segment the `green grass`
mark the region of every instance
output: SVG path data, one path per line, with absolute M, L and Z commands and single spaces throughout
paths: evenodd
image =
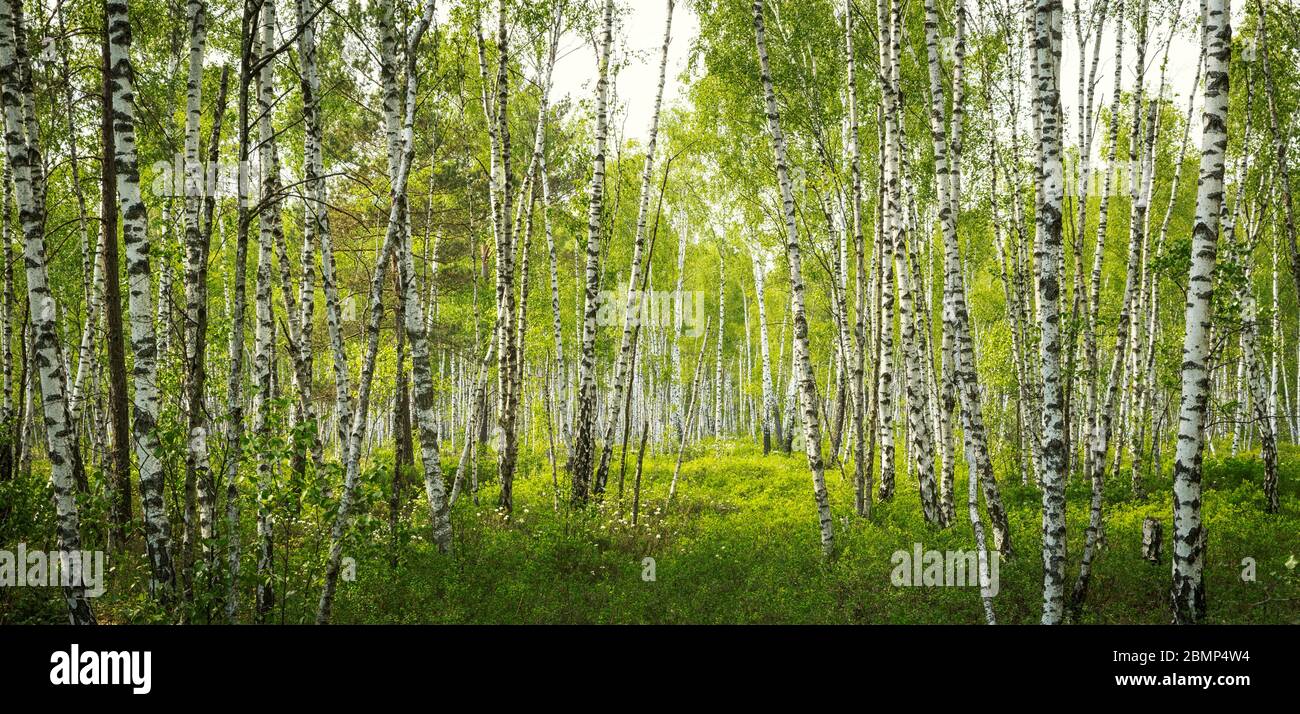
M 958 471 L 956 525 L 943 531 L 924 524 L 915 487 L 900 475 L 898 493 L 890 503 L 877 502 L 870 522 L 853 517 L 851 481 L 837 467 L 826 471 L 835 525 L 836 557 L 827 561 L 821 554 L 809 473 L 803 456 L 767 455 L 749 446 L 703 444 L 684 465 L 676 499 L 666 502 L 674 456 L 647 456 L 639 525 L 631 526 L 631 458 L 623 501 L 617 497 L 618 461 L 615 457 L 606 498 L 582 511 L 553 507 L 550 467 L 543 455 L 525 455 L 512 519 L 497 512 L 493 467 L 485 458 L 478 506 L 466 494 L 453 509 L 455 540 L 452 554 L 440 556 L 427 540 L 427 508 L 421 488 L 411 488 L 395 566 L 391 565 L 384 476 L 373 474 L 363 498 L 364 512 L 344 554 L 355 559 L 355 581 L 341 582 L 334 616 L 336 622 L 469 623 L 977 623 L 983 620 L 977 589 L 966 587 L 896 587 L 891 584 L 894 551 L 972 549 L 974 540 L 966 514 L 964 473 Z M 1297 492 L 1300 448 L 1282 451 L 1282 513 L 1264 514 L 1261 465 L 1256 458 L 1206 459 L 1204 514 L 1209 536 L 1205 573 L 1210 623 L 1300 623 L 1300 497 Z M 1167 623 L 1171 510 L 1168 478 L 1147 480 L 1148 499 L 1132 498 L 1125 471 L 1106 488 L 1106 547 L 1097 558 L 1088 599 L 1080 623 Z M 999 472 L 1016 555 L 1002 562 L 995 611 L 1001 623 L 1037 623 L 1041 606 L 1040 493 Z M 272 621 L 310 622 L 319 590 L 325 514 L 305 514 L 282 541 L 289 565 L 277 558 L 277 588 L 284 598 Z M 145 594 L 143 557 L 118 559 L 106 595 L 94 604 L 103 622 L 166 620 Z M 50 591 L 32 591 L 0 607 L 0 621 L 61 621 L 60 604 Z M 1077 480 L 1068 487 L 1069 579 L 1076 577 L 1087 518 L 1088 486 Z M 1166 552 L 1160 565 L 1145 563 L 1139 554 L 1142 520 L 1149 515 L 1165 522 Z M 251 520 L 244 531 L 246 577 L 253 568 Z M 1242 581 L 1243 558 L 1256 560 L 1256 580 Z M 655 559 L 655 581 L 643 581 L 643 558 Z

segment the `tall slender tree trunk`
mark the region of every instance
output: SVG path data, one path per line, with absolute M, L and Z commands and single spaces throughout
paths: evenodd
M 1103 537 L 1103 499 L 1110 437 L 1120 399 L 1131 330 L 1131 321 L 1135 318 L 1137 294 L 1141 284 L 1140 267 L 1149 196 L 1145 189 L 1142 158 L 1139 154 L 1142 111 L 1142 86 L 1148 30 L 1148 3 L 1144 2 L 1139 11 L 1137 52 L 1138 86 L 1133 95 L 1133 119 L 1130 132 L 1129 166 L 1137 172 L 1129 177 L 1131 212 L 1125 286 L 1117 321 L 1115 342 L 1104 396 L 1092 417 L 1088 457 L 1085 461 L 1091 489 L 1089 517 L 1079 575 L 1074 584 L 1070 599 L 1071 616 L 1078 617 L 1087 594 L 1093 561 Z
M 1273 396 L 1269 370 L 1265 362 L 1259 342 L 1260 338 L 1257 303 L 1251 278 L 1252 274 L 1251 265 L 1253 258 L 1248 246 L 1253 246 L 1254 241 L 1249 241 L 1244 255 L 1245 267 L 1245 280 L 1241 296 L 1243 356 L 1248 368 L 1248 380 L 1253 411 L 1254 423 L 1260 435 L 1261 455 L 1265 469 L 1265 476 L 1263 485 L 1269 513 L 1277 513 L 1280 507 L 1278 489 L 1278 458 L 1272 406 Z
M 1201 486 L 1202 446 L 1211 377 L 1206 362 L 1210 337 L 1210 317 L 1216 249 L 1223 198 L 1224 160 L 1226 151 L 1231 33 L 1229 12 L 1225 0 L 1206 0 L 1203 17 L 1205 78 L 1201 157 L 1186 309 L 1182 367 L 1182 383 L 1173 485 L 1173 546 L 1171 600 L 1175 623 L 1184 624 L 1201 622 L 1205 613 L 1205 594 L 1203 576 L 1205 533 L 1201 515 Z
M 304 259 L 313 243 L 318 246 L 321 271 L 321 284 L 325 299 L 326 324 L 332 359 L 335 391 L 335 414 L 338 425 L 340 452 L 346 451 L 347 427 L 351 420 L 351 390 L 347 359 L 341 325 L 342 319 L 336 279 L 322 152 L 320 101 L 320 78 L 316 58 L 317 47 L 315 18 L 318 12 L 316 0 L 297 0 L 298 51 L 301 67 L 304 122 L 304 170 L 307 194 L 304 211 Z M 309 315 L 308 301 L 303 300 L 303 315 Z M 303 348 L 310 349 L 309 340 L 304 340 Z M 309 320 L 303 320 L 305 331 Z M 345 459 L 347 454 L 341 453 L 340 458 Z M 303 260 L 305 269 L 309 261 Z
M 555 388 L 555 409 L 560 437 L 567 445 L 570 440 L 569 422 L 562 416 L 567 412 L 567 371 L 564 353 L 562 322 L 559 298 L 559 283 L 556 242 L 551 223 L 549 210 L 551 202 L 550 186 L 545 139 L 548 119 L 551 78 L 557 55 L 559 41 L 564 25 L 562 8 L 557 10 L 549 43 L 546 76 L 542 99 L 538 116 L 538 133 L 535 145 L 535 156 L 537 164 L 537 180 L 541 183 L 542 215 L 543 227 L 547 244 L 552 324 L 558 385 L 548 384 L 548 389 Z
M 421 458 L 430 510 L 433 541 L 441 552 L 450 551 L 452 531 L 440 460 L 432 370 L 426 335 L 426 323 L 416 284 L 404 198 L 414 155 L 414 119 L 417 97 L 416 52 L 434 17 L 434 1 L 429 0 L 406 34 L 406 81 L 403 119 L 393 121 L 399 104 L 390 87 L 385 102 L 386 124 L 399 126 L 395 149 L 387 228 L 370 285 L 370 302 L 365 332 L 366 346 L 361 369 L 357 397 L 345 449 L 345 480 L 331 532 L 331 543 L 325 567 L 325 581 L 317 607 L 316 624 L 329 623 L 341 567 L 344 542 L 351 515 L 352 503 L 360 477 L 360 459 L 368 423 L 368 408 L 379 344 L 379 331 L 383 313 L 382 298 L 388 263 L 396 256 L 399 287 L 405 297 L 404 319 L 411 350 L 414 413 L 420 436 Z M 384 42 L 384 73 L 392 75 L 392 85 L 396 84 L 395 42 Z M 381 23 L 395 33 L 390 8 L 386 8 Z
M 1100 369 L 1100 358 L 1098 353 L 1097 334 L 1101 299 L 1100 295 L 1112 186 L 1118 177 L 1117 155 L 1119 143 L 1119 121 L 1121 106 L 1121 84 L 1125 30 L 1121 21 L 1116 28 L 1113 87 L 1112 99 L 1109 112 L 1107 165 L 1101 189 L 1098 219 L 1087 305 L 1088 312 L 1084 327 L 1083 351 L 1086 359 L 1085 444 L 1084 472 L 1088 474 L 1093 472 L 1092 463 L 1095 453 L 1093 449 L 1094 435 L 1098 428 Z M 1125 0 L 1120 0 L 1117 9 L 1119 17 L 1123 17 L 1125 10 Z
M 16 49 L 22 37 L 15 32 L 15 8 L 12 0 L 0 0 L 0 108 L 4 114 L 6 152 L 12 172 L 23 235 L 30 323 L 43 406 L 61 570 L 74 576 L 64 580 L 63 593 L 71 624 L 95 624 L 95 618 L 87 598 L 84 565 L 80 558 L 81 539 L 79 514 L 76 500 L 75 453 L 78 447 L 66 404 L 67 378 L 60 350 L 55 319 L 57 308 L 50 289 L 44 233 L 44 205 L 36 200 L 31 167 L 39 154 L 37 134 L 30 133 L 22 120 L 19 80 L 23 72 L 23 55 Z
M 830 506 L 825 482 L 818 411 L 818 397 L 809 354 L 808 326 L 804 303 L 804 286 L 802 272 L 802 260 L 796 221 L 792 182 L 790 178 L 784 134 L 782 132 L 767 50 L 763 0 L 753 0 L 754 27 L 769 130 L 772 138 L 786 230 L 786 254 L 789 265 L 794 341 L 794 352 L 797 372 L 791 379 L 798 379 L 805 440 L 805 448 L 812 477 L 814 497 L 817 508 L 823 553 L 828 557 L 834 554 L 834 537 Z
M 754 266 L 755 288 L 756 294 L 762 377 L 762 426 L 764 455 L 769 453 L 774 434 L 777 442 L 782 441 L 780 419 L 772 377 L 769 341 L 767 327 L 765 301 L 765 268 L 759 259 L 755 259 Z
M 1038 190 L 1035 243 L 1038 254 L 1038 295 L 1041 377 L 1043 394 L 1041 479 L 1043 495 L 1042 525 L 1044 577 L 1042 623 L 1060 624 L 1064 611 L 1066 554 L 1064 421 L 1061 370 L 1060 288 L 1059 267 L 1063 257 L 1062 228 L 1063 171 L 1059 76 L 1062 8 L 1060 0 L 1036 0 L 1034 19 L 1034 63 L 1037 83 L 1035 101 L 1039 115 Z
M 684 279 L 685 256 L 687 245 L 687 227 L 684 223 L 678 233 L 679 237 L 676 270 L 676 283 L 674 291 L 674 313 L 670 354 L 670 366 L 671 380 L 670 387 L 671 417 L 673 421 L 676 436 L 681 437 L 686 430 L 682 388 L 680 337 L 685 323 L 683 311 L 685 306 Z
M 0 483 L 12 480 L 16 463 L 17 429 L 13 399 L 14 385 L 14 359 L 12 347 L 15 333 L 21 335 L 21 329 L 17 328 L 15 313 L 16 298 L 14 284 L 14 264 L 17 260 L 9 230 L 13 217 L 12 174 L 7 155 L 3 161 L 3 168 L 0 172 L 0 183 L 4 184 L 0 193 L 0 253 L 3 257 L 3 293 L 0 297 L 3 301 L 3 319 L 0 323 L 0 359 L 3 365 L 3 396 L 0 402 Z M 114 544 L 124 538 L 125 522 L 116 523 L 115 513 L 111 513 L 112 522 L 109 534 L 110 543 Z M 0 520 L 6 520 L 11 512 L 11 504 L 0 505 Z
M 595 144 L 593 154 L 593 172 L 590 187 L 587 234 L 585 244 L 585 301 L 582 313 L 581 353 L 578 374 L 578 399 L 574 427 L 574 449 L 568 465 L 572 481 L 572 500 L 579 505 L 586 502 L 591 488 L 596 410 L 595 351 L 597 296 L 600 284 L 600 242 L 602 230 L 606 151 L 608 78 L 613 30 L 613 0 L 605 0 L 601 27 L 595 112 Z
M 114 125 L 114 157 L 116 184 L 122 218 L 124 241 L 126 247 L 132 348 L 134 359 L 134 405 L 133 437 L 140 475 L 140 489 L 146 539 L 153 579 L 162 600 L 166 603 L 176 582 L 171 555 L 168 516 L 165 506 L 161 447 L 157 429 L 159 398 L 157 374 L 157 342 L 151 301 L 152 277 L 146 207 L 141 196 L 136 152 L 134 71 L 129 57 L 132 39 L 126 0 L 110 0 L 107 5 Z
M 116 548 L 124 548 L 128 535 L 127 527 L 132 518 L 129 409 L 125 360 L 125 348 L 120 289 L 117 229 L 118 222 L 115 165 L 114 161 L 101 161 L 101 261 L 104 272 L 105 338 L 108 361 L 108 394 L 110 445 L 113 493 L 113 532 Z M 102 95 L 101 144 L 104 156 L 112 155 L 114 126 L 112 108 L 112 76 L 108 34 L 108 15 L 105 9 L 105 27 L 101 49 L 103 82 Z
M 209 185 L 199 157 L 202 71 L 206 37 L 207 9 L 203 0 L 191 0 L 187 6 L 191 35 L 190 62 L 188 83 L 185 151 L 185 267 L 183 278 L 186 296 L 185 345 L 185 383 L 188 426 L 186 461 L 187 537 L 187 558 L 192 556 L 194 522 L 197 521 L 197 536 L 205 569 L 212 567 L 211 542 L 214 536 L 216 494 L 210 463 L 206 394 L 206 358 L 208 317 L 207 298 L 208 259 L 216 199 L 214 186 Z M 221 83 L 215 103 L 209 145 L 209 164 L 214 174 L 217 165 L 229 73 L 228 66 L 222 72 Z
M 866 428 L 866 415 L 868 395 L 864 380 L 865 356 L 868 348 L 866 324 L 866 269 L 862 209 L 863 191 L 859 139 L 858 101 L 854 39 L 855 30 L 853 15 L 854 9 L 851 0 L 845 0 L 845 44 L 848 92 L 847 96 L 849 120 L 848 146 L 851 178 L 850 213 L 855 259 L 855 294 L 856 298 L 855 349 L 852 358 L 855 491 L 855 511 L 862 517 L 870 518 L 872 505 L 872 465 L 868 455 Z M 764 377 L 768 381 L 766 353 L 766 331 L 763 327 Z M 765 406 L 771 387 L 765 383 Z M 760 318 L 762 301 L 760 294 Z
M 595 490 L 602 493 L 607 479 L 615 426 L 620 420 L 620 410 L 623 406 L 625 389 L 631 389 L 628 383 L 632 371 L 633 335 L 635 331 L 641 300 L 633 298 L 641 281 L 650 197 L 653 190 L 653 176 L 660 111 L 667 72 L 674 0 L 667 0 L 664 34 L 661 46 L 658 82 L 653 105 L 642 173 L 636 227 L 624 309 L 623 329 L 608 409 L 606 425 L 601 455 L 595 478 Z
M 274 401 L 275 321 L 272 289 L 272 264 L 280 209 L 277 146 L 271 115 L 275 100 L 274 77 L 277 26 L 274 2 L 264 2 L 261 9 L 257 55 L 258 161 L 261 174 L 261 195 L 258 206 L 258 245 L 255 284 L 255 330 L 253 364 L 253 429 L 257 439 L 257 556 L 256 621 L 260 623 L 275 605 L 275 589 L 273 580 L 275 520 L 271 508 L 272 489 L 277 479 L 278 461 L 270 446 Z
M 964 55 L 965 3 L 958 6 L 953 79 L 953 111 L 951 133 L 944 125 L 944 99 L 938 45 L 938 10 L 934 0 L 926 0 L 927 48 L 931 94 L 931 130 L 934 146 L 940 222 L 945 246 L 944 308 L 945 340 L 951 343 L 945 354 L 945 363 L 951 361 L 951 389 L 959 397 L 962 429 L 970 478 L 979 480 L 982 486 L 993 532 L 994 547 L 1005 557 L 1011 554 L 1008 519 L 993 475 L 983 416 L 957 228 L 960 200 L 960 137 L 964 92 L 961 84 Z M 946 524 L 954 517 L 950 484 L 945 490 L 943 519 Z M 949 397 L 949 410 L 953 410 L 955 400 Z
M 713 410 L 711 422 L 712 436 L 716 439 L 721 439 L 723 435 L 723 428 L 722 424 L 723 414 L 722 408 L 724 375 L 723 368 L 723 351 L 725 332 L 725 264 L 726 260 L 722 246 L 719 246 L 718 299 L 718 328 L 715 346 L 713 397 Z
M 182 278 L 185 293 L 184 388 L 189 427 L 186 452 L 184 527 L 182 547 L 187 599 L 191 596 L 189 567 L 194 561 L 194 548 L 197 540 L 203 550 L 202 562 L 208 566 L 208 545 L 212 535 L 209 509 L 198 505 L 200 490 L 206 502 L 210 500 L 209 467 L 205 423 L 202 414 L 205 407 L 201 371 L 203 347 L 206 340 L 206 275 L 207 245 L 202 243 L 200 222 L 206 189 L 199 155 L 203 62 L 206 40 L 206 6 L 202 0 L 189 0 L 186 5 L 186 17 L 189 33 L 189 50 L 186 101 L 183 177 L 184 268 Z M 205 323 L 200 327 L 200 312 Z
M 505 0 L 498 0 L 497 62 L 498 68 L 496 80 L 497 98 L 495 117 L 497 124 L 496 148 L 499 152 L 493 180 L 497 192 L 496 271 L 498 362 L 497 422 L 500 431 L 497 452 L 498 478 L 501 486 L 499 505 L 509 514 L 513 507 L 513 484 L 517 455 L 517 399 L 519 388 L 516 379 L 520 356 L 515 334 L 515 237 L 512 212 L 513 186 L 511 141 L 509 121 L 509 50 Z
M 876 242 L 881 246 L 877 281 L 882 287 L 878 315 L 883 326 L 878 341 L 878 362 L 877 407 L 881 447 L 881 475 L 879 495 L 883 502 L 893 498 L 896 470 L 893 397 L 895 391 L 893 365 L 894 359 L 893 337 L 895 330 L 895 294 L 891 243 L 898 212 L 895 184 L 891 120 L 884 117 L 897 113 L 896 98 L 893 92 L 891 38 L 894 30 L 889 13 L 889 0 L 877 0 L 878 50 L 882 104 L 879 197 L 880 224 Z
M 257 59 L 254 49 L 260 7 L 259 0 L 245 0 L 241 21 L 240 40 L 241 44 L 238 107 L 238 152 L 240 171 L 237 189 L 238 213 L 230 315 L 231 328 L 228 364 L 226 446 L 225 464 L 228 577 L 228 589 L 225 604 L 227 618 L 232 624 L 238 620 L 241 561 L 241 537 L 239 499 L 239 474 L 243 446 L 244 416 L 243 386 L 246 297 L 246 280 L 249 236 L 252 219 L 250 200 L 250 89 L 254 81 Z

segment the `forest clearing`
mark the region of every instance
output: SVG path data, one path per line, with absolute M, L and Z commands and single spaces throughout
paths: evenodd
M 441 559 L 427 537 L 427 520 L 417 508 L 394 540 L 381 518 L 359 526 L 354 546 L 356 581 L 341 584 L 335 623 L 731 623 L 926 624 L 982 621 L 978 587 L 895 587 L 896 551 L 912 552 L 918 532 L 927 550 L 970 549 L 970 529 L 927 531 L 921 513 L 906 500 L 916 498 L 915 487 L 900 486 L 901 503 L 881 504 L 871 524 L 851 518 L 852 485 L 835 476 L 828 485 L 836 516 L 841 554 L 829 564 L 819 554 L 816 532 L 806 526 L 815 513 L 807 495 L 806 461 L 800 456 L 762 455 L 760 448 L 728 446 L 720 457 L 708 446 L 683 469 L 681 501 L 664 511 L 674 457 L 646 458 L 643 509 L 632 527 L 630 489 L 621 513 L 613 500 L 587 512 L 555 511 L 544 461 L 517 483 L 521 507 L 507 525 L 490 499 L 453 510 L 454 545 L 450 556 Z M 1300 575 L 1287 564 L 1295 543 L 1275 538 L 1276 530 L 1300 527 L 1290 510 L 1280 524 L 1260 510 L 1260 465 L 1250 457 L 1207 464 L 1206 523 L 1220 536 L 1207 559 L 1207 587 L 1213 594 L 1205 622 L 1298 624 L 1294 602 L 1300 595 Z M 1170 498 L 1137 500 L 1123 488 L 1111 488 L 1107 495 L 1109 551 L 1096 567 L 1096 602 L 1081 615 L 1080 623 L 1158 624 L 1166 622 L 1168 562 L 1150 563 L 1140 556 L 1142 519 L 1168 514 Z M 284 595 L 266 619 L 271 623 L 311 621 L 318 595 L 308 587 L 320 546 L 318 517 L 290 525 L 277 557 Z M 148 573 L 141 553 L 135 570 L 110 573 L 95 609 L 100 622 L 168 622 L 168 613 L 146 598 Z M 1018 558 L 999 565 L 998 622 L 1034 624 L 1040 616 L 1042 567 L 1034 558 Z M 1039 494 L 1035 489 L 1011 486 L 1005 493 L 1012 534 L 1031 541 L 1040 527 Z M 7 605 L 13 622 L 58 622 L 66 615 L 62 602 L 31 590 Z M 1067 529 L 1083 531 L 1088 521 L 1086 484 L 1075 483 L 1068 489 Z M 1300 451 L 1287 447 L 1281 452 L 1283 476 L 1300 468 Z M 1241 579 L 1246 556 L 1268 568 L 1255 583 Z M 646 557 L 654 558 L 654 580 L 647 580 Z M 382 504 L 382 488 L 361 499 Z M 1297 500 L 1294 488 L 1283 499 Z
M 1268 0 L 0 0 L 0 107 L 4 120 L 0 319 L 0 624 L 625 623 L 1300 624 L 1300 271 L 1294 173 L 1300 110 L 1300 7 Z

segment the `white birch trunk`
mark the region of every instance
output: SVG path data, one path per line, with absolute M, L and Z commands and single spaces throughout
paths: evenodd
M 157 369 L 158 348 L 151 302 L 152 278 L 146 208 L 141 197 L 136 154 L 134 72 L 130 59 L 131 31 L 125 0 L 114 0 L 106 5 L 108 22 L 114 126 L 116 180 L 127 260 L 131 341 L 134 358 L 133 435 L 140 477 L 140 488 L 146 539 L 154 585 L 161 588 L 160 597 L 166 601 L 176 580 L 171 557 L 168 518 L 165 502 L 160 445 L 156 424 L 159 408 Z
M 810 361 L 807 317 L 805 311 L 801 253 L 797 228 L 792 184 L 789 173 L 785 142 L 781 127 L 768 57 L 763 14 L 764 0 L 754 0 L 753 7 L 755 33 L 769 129 L 772 138 L 786 230 L 786 252 L 789 265 L 794 339 L 794 350 L 804 430 L 805 448 L 812 477 L 823 553 L 828 557 L 834 553 L 834 536 L 821 452 L 821 436 L 817 410 L 818 398 Z
M 1175 623 L 1198 623 L 1205 615 L 1205 594 L 1203 576 L 1205 534 L 1201 518 L 1201 452 L 1208 401 L 1209 375 L 1206 359 L 1209 348 L 1211 307 L 1216 249 L 1223 196 L 1224 162 L 1227 140 L 1227 119 L 1231 33 L 1229 13 L 1226 0 L 1206 0 L 1203 20 L 1205 76 L 1201 158 L 1188 287 L 1182 365 L 1182 384 L 1174 472 L 1173 495 L 1174 519 L 1171 600 Z

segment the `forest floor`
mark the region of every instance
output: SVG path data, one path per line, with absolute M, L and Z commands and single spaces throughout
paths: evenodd
M 977 587 L 896 587 L 897 552 L 972 550 L 974 541 L 966 510 L 964 472 L 957 473 L 955 526 L 942 530 L 924 524 L 915 486 L 901 476 L 892 502 L 876 502 L 870 522 L 852 516 L 852 479 L 836 466 L 827 470 L 838 554 L 830 561 L 822 559 L 809 472 L 803 455 L 763 454 L 751 445 L 705 443 L 684 463 L 676 497 L 666 504 L 676 455 L 647 456 L 638 525 L 631 526 L 633 452 L 630 457 L 620 510 L 617 457 L 603 501 L 580 512 L 555 503 L 550 466 L 544 454 L 523 455 L 513 518 L 497 512 L 493 468 L 485 456 L 478 506 L 467 493 L 454 507 L 454 553 L 442 558 L 424 537 L 427 515 L 422 486 L 408 485 L 407 513 L 393 543 L 383 476 L 364 491 L 357 533 L 345 553 L 356 565 L 340 584 L 336 623 L 978 623 L 984 621 Z M 1281 455 L 1282 512 L 1265 514 L 1258 457 L 1205 456 L 1204 511 L 1209 537 L 1206 573 L 1209 623 L 1300 623 L 1300 448 L 1284 446 Z M 1147 480 L 1144 500 L 1132 496 L 1127 467 L 1106 488 L 1105 519 L 1107 546 L 1097 558 L 1082 623 L 1168 623 L 1170 496 L 1168 480 Z M 1004 476 L 1001 482 L 1015 555 L 1000 562 L 994 608 L 1000 623 L 1037 623 L 1041 607 L 1040 492 Z M 300 515 L 277 540 L 277 604 L 271 622 L 311 622 L 327 537 L 325 514 Z M 148 598 L 143 554 L 109 563 L 106 593 L 94 603 L 100 622 L 167 621 Z M 60 622 L 65 618 L 54 590 L 2 588 L 0 594 L 0 622 Z M 1069 580 L 1076 576 L 1088 514 L 1089 486 L 1077 478 L 1068 486 Z M 1163 520 L 1166 543 L 1160 565 L 1144 562 L 1140 553 L 1142 521 L 1148 516 Z M 245 549 L 253 543 L 251 514 L 245 514 Z

